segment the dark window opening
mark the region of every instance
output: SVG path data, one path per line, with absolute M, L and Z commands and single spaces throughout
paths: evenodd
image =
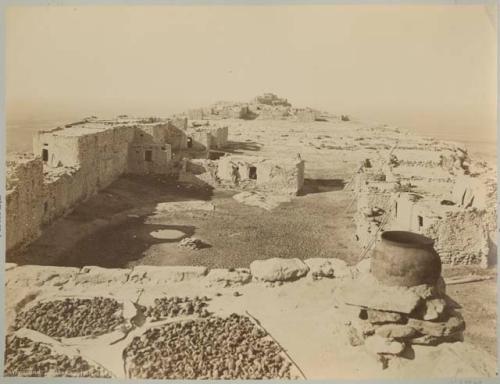
M 162 146 L 161 149 L 161 150 L 166 151 L 166 146 Z
M 48 161 L 49 157 L 49 153 L 47 149 L 42 149 L 42 160 L 46 162 Z
M 252 165 L 249 169 L 249 179 L 253 179 L 256 180 L 257 178 L 257 168 L 253 166 Z
M 187 140 L 187 146 L 188 148 L 192 148 L 193 144 L 193 141 L 191 137 L 188 137 Z
M 419 229 L 422 228 L 423 224 L 423 218 L 422 216 L 418 216 L 418 221 Z
M 398 208 L 398 204 L 396 201 L 395 206 L 395 215 L 397 218 Z
M 152 162 L 152 151 L 150 150 L 146 150 L 145 153 L 145 161 L 150 162 Z
M 48 202 L 44 202 L 44 212 L 46 213 L 48 210 Z

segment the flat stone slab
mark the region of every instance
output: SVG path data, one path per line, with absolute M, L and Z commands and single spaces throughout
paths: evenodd
M 393 339 L 400 339 L 411 338 L 417 335 L 417 331 L 413 328 L 409 326 L 401 324 L 385 324 L 379 326 L 375 331 L 376 335 L 386 338 Z
M 407 325 L 413 328 L 422 334 L 436 337 L 449 336 L 457 332 L 463 331 L 465 328 L 465 323 L 462 317 L 458 312 L 454 312 L 448 319 L 447 321 L 441 322 L 437 322 L 414 319 L 412 318 L 408 319 Z
M 276 258 L 272 258 L 270 259 L 253 261 L 250 265 L 250 269 L 252 276 L 258 280 L 270 282 L 281 281 L 288 281 L 295 280 L 306 275 L 309 271 L 309 267 L 304 262 L 297 258 L 292 259 Z
M 337 290 L 340 300 L 344 301 L 346 304 L 383 311 L 396 312 L 406 314 L 410 314 L 420 303 L 422 299 L 408 288 L 400 287 L 391 287 L 380 284 L 377 280 L 370 275 L 368 275 L 360 279 L 351 280 Z
M 136 266 L 130 274 L 129 281 L 135 283 L 155 285 L 170 282 L 178 282 L 202 278 L 206 276 L 208 272 L 207 267 L 197 266 Z
M 386 354 L 397 355 L 401 353 L 405 348 L 405 344 L 400 342 L 389 340 L 385 338 L 378 335 L 374 335 L 369 337 L 365 341 L 365 345 L 366 349 L 373 353 L 380 354 Z
M 402 321 L 403 317 L 401 314 L 394 312 L 381 311 L 369 309 L 365 309 L 368 322 L 375 324 L 394 323 L 398 323 Z

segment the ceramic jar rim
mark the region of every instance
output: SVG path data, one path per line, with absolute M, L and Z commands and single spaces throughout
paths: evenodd
M 415 233 L 407 231 L 386 231 L 382 233 L 381 237 L 383 241 L 400 247 L 411 248 L 428 248 L 434 246 L 434 240 L 425 236 Z

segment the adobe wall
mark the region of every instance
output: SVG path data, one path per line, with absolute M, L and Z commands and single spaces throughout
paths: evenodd
M 14 249 L 34 240 L 40 235 L 40 224 L 42 220 L 43 208 L 39 203 L 41 201 L 43 188 L 43 165 L 41 159 L 32 155 L 28 155 L 14 154 L 7 157 L 6 188 L 6 250 Z
M 305 161 L 292 162 L 288 164 L 279 163 L 281 164 L 270 161 L 265 161 L 257 166 L 257 185 L 262 185 L 276 190 L 294 194 L 298 193 L 302 189 L 304 182 Z
M 57 133 L 49 132 L 37 132 L 33 137 L 33 153 L 37 156 L 42 157 L 42 153 L 44 149 L 48 151 L 48 158 L 47 165 L 52 167 L 65 166 L 79 166 L 78 145 L 77 137 L 73 136 L 68 136 L 58 135 Z
M 488 265 L 489 242 L 488 211 L 481 210 L 442 206 L 441 210 L 433 210 L 424 204 L 417 201 L 413 201 L 407 196 L 403 196 L 397 200 L 397 213 L 396 218 L 392 225 L 394 229 L 411 231 L 425 235 L 435 240 L 435 248 L 444 264 L 476 264 L 484 267 Z
M 483 213 L 478 211 L 470 210 L 466 210 L 459 212 L 449 212 L 441 219 L 436 221 L 423 232 L 428 237 L 435 239 L 435 248 L 444 263 L 467 265 L 472 264 L 477 264 L 487 268 L 488 264 L 489 244 L 489 236 L 485 222 Z
M 111 129 L 91 135 L 87 135 L 78 137 L 78 150 L 81 173 L 77 176 L 85 178 L 84 182 L 91 194 L 96 192 L 100 189 L 107 187 L 122 174 L 128 169 L 128 153 L 129 143 L 133 141 L 136 133 L 135 127 L 125 127 L 115 127 Z
M 131 145 L 129 151 L 127 172 L 137 174 L 167 174 L 169 171 L 169 163 L 171 159 L 171 148 L 169 144 L 152 144 L 135 144 Z M 145 161 L 146 155 L 146 151 L 150 151 L 151 155 L 151 161 Z

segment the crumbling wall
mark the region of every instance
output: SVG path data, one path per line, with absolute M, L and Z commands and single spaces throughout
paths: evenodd
M 317 120 L 320 116 L 319 112 L 311 109 L 300 109 L 296 110 L 295 114 L 297 121 L 304 122 L 313 122 Z
M 257 185 L 261 185 L 287 193 L 297 194 L 302 188 L 304 183 L 304 174 L 305 162 L 303 161 L 284 163 L 276 163 L 270 160 L 268 160 L 261 163 L 257 168 L 257 180 L 256 178 Z
M 78 202 L 82 201 L 96 193 L 97 189 L 95 186 L 86 182 L 83 171 L 78 169 L 66 168 L 61 170 L 56 174 L 49 174 L 44 178 L 43 189 L 43 193 L 38 204 L 42 207 L 43 211 L 42 224 L 46 225 L 58 218 L 69 212 Z
M 20 154 L 12 154 L 7 159 L 6 186 L 6 251 L 20 247 L 36 239 L 41 233 L 40 227 L 42 220 L 43 211 L 40 203 L 43 191 L 43 164 L 40 158 L 32 155 Z
M 396 220 L 392 224 L 392 229 L 405 230 L 423 234 L 435 240 L 435 248 L 444 264 L 475 264 L 486 267 L 488 265 L 489 241 L 488 210 L 466 209 L 462 207 L 441 205 L 438 201 L 430 202 L 416 198 L 411 194 L 403 194 L 400 198 L 396 200 L 397 206 Z
M 489 239 L 487 228 L 484 222 L 484 212 L 473 210 L 465 210 L 457 212 L 447 212 L 441 219 L 436 221 L 422 232 L 435 240 L 435 248 L 444 263 L 468 265 L 471 264 L 476 264 L 484 267 L 488 267 Z
M 395 193 L 389 190 L 380 190 L 376 192 L 366 189 L 357 193 L 357 198 L 356 203 L 357 207 L 354 219 L 356 226 L 356 238 L 363 246 L 373 240 L 382 224 L 392 219 L 394 212 Z

